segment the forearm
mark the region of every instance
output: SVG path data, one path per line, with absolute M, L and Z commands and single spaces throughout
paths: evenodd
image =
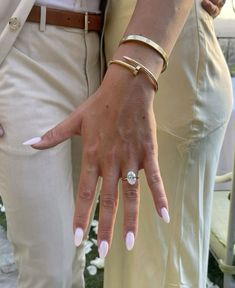
M 160 45 L 169 55 L 171 52 L 182 28 L 185 22 L 193 1 L 191 0 L 138 0 L 133 14 L 125 33 L 125 35 L 135 34 L 142 35 L 149 38 Z M 163 62 L 157 53 L 151 48 L 138 42 L 130 42 L 123 44 L 119 47 L 114 56 L 115 59 L 121 59 L 123 55 L 129 56 L 141 62 L 145 65 L 158 76 L 161 71 Z

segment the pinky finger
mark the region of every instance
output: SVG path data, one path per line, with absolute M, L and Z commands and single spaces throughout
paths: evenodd
M 155 206 L 160 216 L 164 221 L 164 222 L 168 223 L 170 222 L 170 218 L 168 210 L 168 204 L 166 195 L 163 183 L 160 172 L 159 164 L 158 163 L 157 156 L 155 157 L 151 156 L 147 156 L 147 157 L 144 162 L 144 168 L 148 184 L 152 193 L 153 198 Z

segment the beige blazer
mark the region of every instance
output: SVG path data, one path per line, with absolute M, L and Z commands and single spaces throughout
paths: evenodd
M 35 0 L 12 0 L 10 1 L 1 1 L 0 18 L 1 19 L 0 24 L 0 65 L 7 55 L 15 41 L 24 24 L 31 9 L 35 2 Z
M 9 1 L 1 1 L 0 6 L 0 65 L 9 52 L 16 39 L 20 32 L 25 22 L 30 11 L 35 3 L 36 0 L 13 0 Z M 121 36 L 120 33 L 123 29 L 124 25 L 128 23 L 127 21 L 130 17 L 134 9 L 135 4 L 137 0 L 129 0 L 131 1 L 121 0 L 117 1 L 113 0 L 108 0 L 104 2 L 106 8 L 105 10 L 104 25 L 105 23 L 101 36 L 102 41 L 105 34 L 106 34 L 107 40 L 106 42 L 110 44 L 113 43 L 118 43 Z M 116 31 L 117 26 L 113 25 L 109 18 L 113 18 L 115 13 L 114 9 L 124 9 L 126 17 L 123 19 L 123 23 L 119 23 L 118 28 L 119 26 L 119 33 L 113 32 L 113 27 Z M 101 42 L 101 52 L 103 49 L 103 41 Z M 106 27 L 109 32 L 105 33 Z M 115 35 L 117 36 L 115 40 Z M 118 5 L 115 4 L 118 3 Z M 101 62 L 104 63 L 104 61 Z

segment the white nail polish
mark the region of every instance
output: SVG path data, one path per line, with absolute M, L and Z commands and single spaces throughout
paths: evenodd
M 38 143 L 43 139 L 40 137 L 35 137 L 33 138 L 32 138 L 24 142 L 23 145 L 29 146 L 27 145 L 33 145 Z
M 99 255 L 101 259 L 104 259 L 106 256 L 108 252 L 109 246 L 108 242 L 106 241 L 101 241 L 98 251 L 99 251 Z
M 132 250 L 134 246 L 135 241 L 135 237 L 133 232 L 128 232 L 126 235 L 126 247 L 128 251 Z
M 78 247 L 82 242 L 84 236 L 84 232 L 83 229 L 79 228 L 77 228 L 75 232 L 74 241 L 75 246 Z
M 170 217 L 168 211 L 164 206 L 162 209 L 161 207 L 161 213 L 162 219 L 165 221 L 163 222 L 169 223 L 170 221 Z

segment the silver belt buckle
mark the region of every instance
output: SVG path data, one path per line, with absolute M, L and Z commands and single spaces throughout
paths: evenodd
M 85 25 L 84 30 L 86 34 L 89 30 L 89 25 L 90 21 L 89 20 L 89 16 L 88 12 L 85 12 Z

